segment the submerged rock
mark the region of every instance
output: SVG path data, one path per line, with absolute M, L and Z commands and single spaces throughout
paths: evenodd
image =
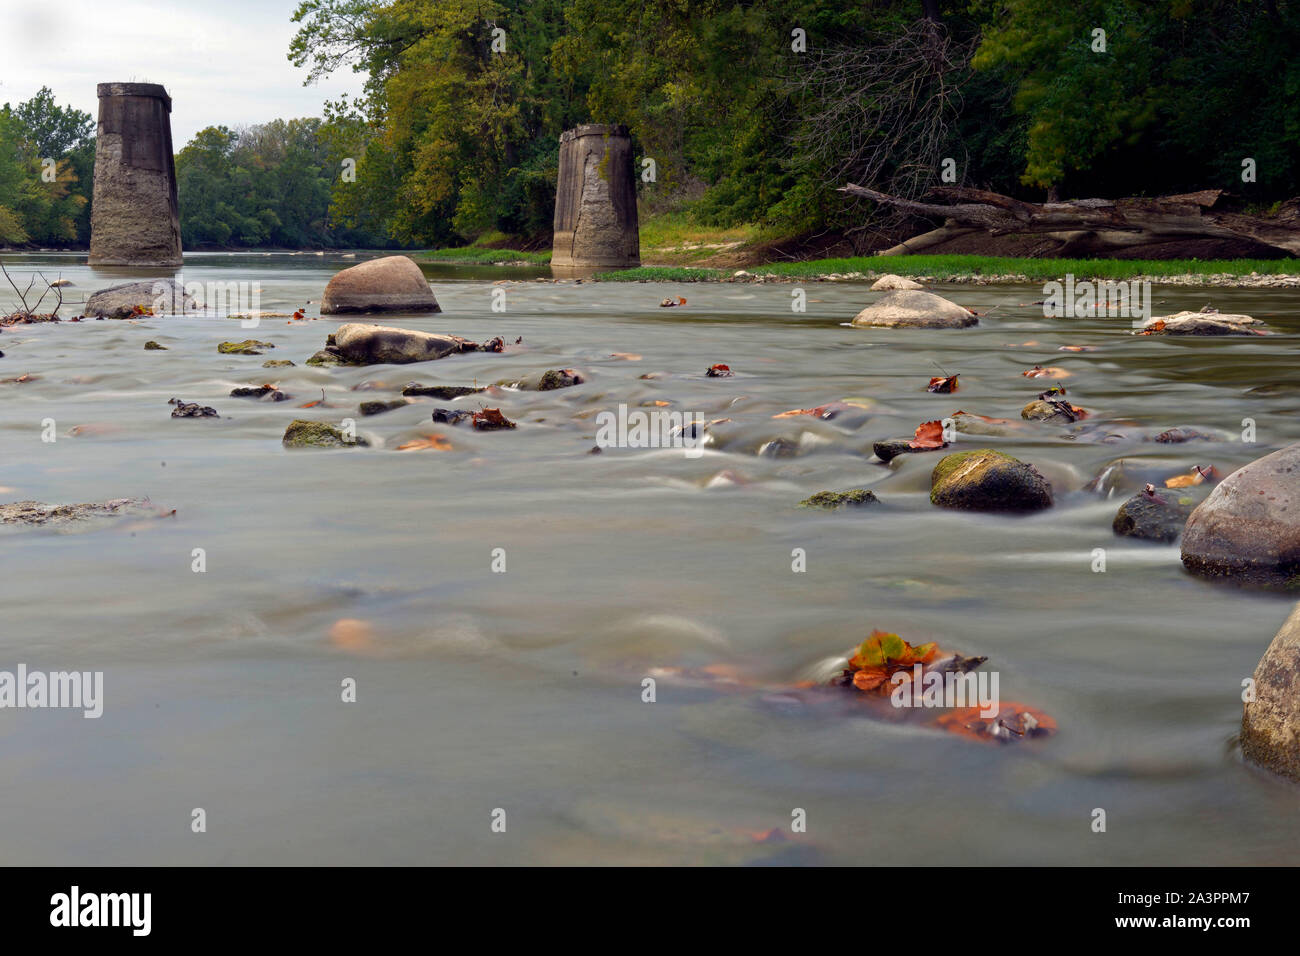
M 473 417 L 473 412 L 463 409 L 447 409 L 439 408 L 432 411 L 432 421 L 445 424 L 458 425 L 463 421 Z
M 260 386 L 244 387 L 236 387 L 230 392 L 231 397 L 250 398 L 274 402 L 287 401 L 292 397 L 278 390 L 274 385 L 265 384 Z
M 1241 747 L 1245 758 L 1273 772 L 1300 780 L 1300 606 L 1298 604 L 1265 651 L 1254 673 L 1255 700 L 1244 703 L 1242 718 Z
M 897 438 L 878 441 L 872 444 L 874 454 L 884 462 L 888 462 L 901 455 L 905 454 L 936 451 L 942 449 L 938 448 L 911 447 L 912 438 Z
M 870 287 L 870 291 L 891 291 L 924 290 L 924 286 L 912 279 L 903 277 L 893 274 L 886 274 L 875 281 Z
M 1068 402 L 1038 399 L 1029 403 L 1020 411 L 1023 419 L 1062 424 L 1070 424 L 1079 420 L 1081 416 Z
M 367 401 L 359 404 L 359 413 L 364 416 L 371 416 L 379 414 L 399 408 L 404 407 L 409 403 L 404 400 L 399 399 L 386 401 L 382 400 Z
M 336 356 L 340 362 L 353 365 L 389 364 L 407 364 L 438 359 L 476 346 L 457 336 L 360 323 L 346 323 L 328 336 L 324 352 Z M 329 364 L 324 361 L 315 361 L 323 353 L 317 353 L 307 364 Z
M 870 490 L 858 488 L 842 492 L 822 491 L 811 496 L 800 502 L 800 507 L 815 508 L 826 510 L 835 510 L 845 507 L 859 507 L 879 503 L 879 499 Z
M 1051 485 L 1033 466 L 991 449 L 949 454 L 937 464 L 932 474 L 931 502 L 937 506 L 965 510 L 1027 512 L 1051 507 L 1053 503 Z
M 407 256 L 397 255 L 367 261 L 343 270 L 330 278 L 321 301 L 321 315 L 378 312 L 436 313 L 442 310 L 416 262 Z
M 82 503 L 66 505 L 55 505 L 29 500 L 0 504 L 0 524 L 12 525 L 16 524 L 37 526 L 48 525 L 63 525 L 94 518 L 129 516 L 150 516 L 158 514 L 147 498 L 121 498 L 98 503 Z
M 762 444 L 758 450 L 758 455 L 762 457 L 777 458 L 792 458 L 798 455 L 798 447 L 797 443 L 786 438 L 777 438 Z
M 453 386 L 443 385 L 424 385 L 416 383 L 409 383 L 402 390 L 402 395 L 410 397 L 420 396 L 437 398 L 443 400 L 452 400 L 456 398 L 485 391 L 486 387 Z
M 267 360 L 262 365 L 263 368 L 272 368 L 293 367 L 295 363 L 290 360 Z
M 240 342 L 221 342 L 217 347 L 217 351 L 222 354 L 262 355 L 261 348 L 275 348 L 274 344 L 251 339 Z
M 1192 513 L 1183 535 L 1182 562 L 1189 571 L 1206 576 L 1228 578 L 1250 586 L 1300 588 L 1300 443 L 1296 443 L 1248 464 L 1226 477 Z
M 1134 334 L 1141 335 L 1256 335 L 1266 334 L 1267 328 L 1263 322 L 1248 315 L 1184 311 L 1173 315 L 1149 318 Z
M 167 348 L 152 340 L 148 340 L 144 345 L 143 350 L 167 350 Z
M 174 406 L 171 416 L 173 418 L 207 417 L 219 417 L 215 409 L 208 406 L 203 406 L 197 403 L 190 403 L 174 398 L 167 403 Z
M 1113 522 L 1113 531 L 1118 535 L 1165 542 L 1175 541 L 1182 534 L 1184 526 L 1193 509 L 1191 503 L 1158 494 L 1140 491 L 1121 506 Z
M 194 311 L 197 307 L 193 298 L 185 294 L 182 284 L 170 278 L 162 278 L 115 285 L 94 293 L 87 299 L 83 312 L 86 316 L 109 318 L 129 318 L 139 314 L 162 315 L 179 314 Z
M 336 447 L 368 446 L 368 442 L 361 438 L 350 439 L 338 428 L 326 422 L 303 420 L 295 420 L 287 427 L 281 443 L 288 448 Z
M 978 324 L 978 319 L 970 311 L 940 296 L 924 291 L 909 290 L 892 292 L 865 308 L 853 319 L 852 325 L 862 327 L 915 328 L 961 328 Z

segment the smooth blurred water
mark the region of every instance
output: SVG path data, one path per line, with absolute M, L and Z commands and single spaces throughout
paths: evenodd
M 176 518 L 121 522 L 81 533 L 0 529 L 0 666 L 105 671 L 105 715 L 96 721 L 63 711 L 0 711 L 0 858 L 9 863 L 1169 863 L 1291 863 L 1300 833 L 1300 790 L 1242 764 L 1234 744 L 1242 685 L 1292 605 L 1284 599 L 1216 587 L 1183 573 L 1176 548 L 1116 538 L 1109 527 L 1119 503 L 1080 490 L 1111 459 L 1140 457 L 1177 473 L 1210 463 L 1225 472 L 1300 437 L 1299 309 L 1294 291 L 1156 288 L 1157 314 L 1213 304 L 1264 319 L 1286 334 L 1262 339 L 1131 337 L 1128 319 L 1044 320 L 1039 286 L 944 287 L 937 291 L 991 315 L 965 331 L 867 330 L 842 325 L 875 296 L 862 284 L 807 283 L 807 313 L 791 312 L 792 285 L 535 283 L 545 271 L 426 267 L 444 313 L 380 321 L 485 340 L 499 334 L 519 347 L 400 367 L 317 369 L 302 365 L 338 323 L 166 318 L 15 327 L 0 332 L 0 380 L 31 374 L 33 382 L 0 385 L 0 501 L 77 502 L 146 495 Z M 1004 696 L 1051 712 L 1061 733 L 1015 747 L 990 747 L 917 727 L 777 706 L 761 689 L 727 692 L 660 682 L 656 704 L 641 702 L 641 678 L 654 665 L 723 663 L 777 686 L 858 642 L 875 627 L 991 659 Z M 957 448 L 996 447 L 1036 464 L 1054 483 L 1057 507 L 1023 519 L 933 509 L 926 498 L 936 453 L 875 462 L 870 444 L 959 410 L 1008 419 L 1052 382 L 1020 375 L 1035 363 L 1066 368 L 1069 400 L 1092 411 L 1088 431 L 1034 423 L 1005 438 L 963 437 Z M 313 309 L 329 277 L 352 259 L 274 254 L 186 256 L 185 281 L 259 281 L 265 310 Z M 652 400 L 721 420 L 702 458 L 671 450 L 592 449 L 596 412 Z M 373 419 L 357 416 L 358 401 L 394 397 L 404 383 L 485 384 L 566 366 L 588 377 L 578 388 L 417 402 Z M 287 452 L 279 438 L 295 417 L 355 420 L 369 450 Z M 73 280 L 62 315 L 75 315 L 84 295 L 127 277 L 54 254 L 4 257 L 12 273 L 38 268 Z M 477 407 L 483 401 L 520 423 L 516 432 L 482 433 L 430 422 L 433 407 Z M 883 503 L 863 513 L 821 514 L 796 507 L 809 493 L 869 486 Z M 772 415 L 846 398 L 869 399 L 870 413 L 826 422 Z M 1174 425 L 1220 431 L 1232 440 L 1173 446 L 1141 440 Z M 274 382 L 295 401 L 268 405 L 228 397 L 233 386 Z M 170 420 L 170 397 L 215 406 L 221 420 Z M 261 357 L 217 354 L 218 342 L 254 337 L 277 345 Z M 754 835 L 789 827 L 793 807 L 807 810 L 808 832 L 772 844 Z M 437 431 L 454 450 L 397 452 L 397 444 Z M 756 449 L 777 436 L 799 442 L 797 458 L 761 458 Z M 340 618 L 367 622 L 371 641 L 330 639 Z M 961 376 L 955 396 L 924 391 L 938 367 Z M 1237 441 L 1245 417 L 1257 421 L 1258 444 Z M 207 811 L 208 833 L 191 833 L 192 808 Z M 340 681 L 357 680 L 357 703 L 340 701 Z M 807 573 L 791 573 L 792 549 L 806 549 Z M 737 371 L 729 380 L 703 375 L 717 361 Z M 1107 833 L 1090 832 L 1096 807 L 1107 810 Z M 507 811 L 507 833 L 491 832 L 494 809 Z M 1097 547 L 1107 548 L 1107 572 L 1090 570 Z M 55 419 L 57 442 L 41 442 L 43 419 Z M 193 549 L 205 549 L 207 572 L 191 571 Z M 297 368 L 262 369 L 268 358 L 292 358 Z M 506 312 L 492 312 L 493 289 L 505 289 Z M 496 548 L 505 549 L 506 573 L 491 572 Z M 323 391 L 331 408 L 298 409 Z M 658 308 L 668 295 L 688 298 L 685 308 Z

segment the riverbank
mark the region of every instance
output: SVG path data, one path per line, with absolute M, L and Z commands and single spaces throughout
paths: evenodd
M 1078 280 L 1149 281 L 1156 284 L 1250 288 L 1300 288 L 1300 259 L 1258 260 L 1125 260 L 1041 259 L 962 255 L 908 256 L 837 258 L 773 264 L 738 270 L 695 267 L 648 267 L 599 273 L 594 277 L 601 281 L 752 282 L 787 281 L 872 281 L 890 273 L 928 283 L 989 285 L 1049 281 L 1073 274 Z

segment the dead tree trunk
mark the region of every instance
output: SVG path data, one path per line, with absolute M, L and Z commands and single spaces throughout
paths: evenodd
M 1281 252 L 1300 256 L 1300 200 L 1290 200 L 1273 216 L 1265 218 L 1215 208 L 1223 194 L 1219 189 L 1180 195 L 1148 198 L 1090 199 L 1033 204 L 988 191 L 964 187 L 939 187 L 931 190 L 931 196 L 948 201 L 948 205 L 903 199 L 850 183 L 839 190 L 920 217 L 942 218 L 948 231 L 983 230 L 993 236 L 1013 234 L 1045 235 L 1060 239 L 1063 245 L 1055 252 L 1075 256 L 1103 256 L 1123 250 L 1175 240 L 1204 239 L 1248 240 Z M 903 243 L 887 251 L 893 255 L 914 251 L 908 246 L 937 244 L 932 242 Z

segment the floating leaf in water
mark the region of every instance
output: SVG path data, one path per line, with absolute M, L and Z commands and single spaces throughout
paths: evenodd
M 452 445 L 446 437 L 440 434 L 428 434 L 419 438 L 410 440 L 397 446 L 397 451 L 423 450 L 446 451 L 452 449 Z
M 954 375 L 942 377 L 932 377 L 926 391 L 933 393 L 951 393 L 958 390 L 958 375 Z
M 1071 373 L 1060 367 L 1045 367 L 1036 365 L 1033 369 L 1026 370 L 1021 374 L 1026 377 L 1033 378 L 1045 377 L 1050 378 L 1061 378 L 1070 377 Z

